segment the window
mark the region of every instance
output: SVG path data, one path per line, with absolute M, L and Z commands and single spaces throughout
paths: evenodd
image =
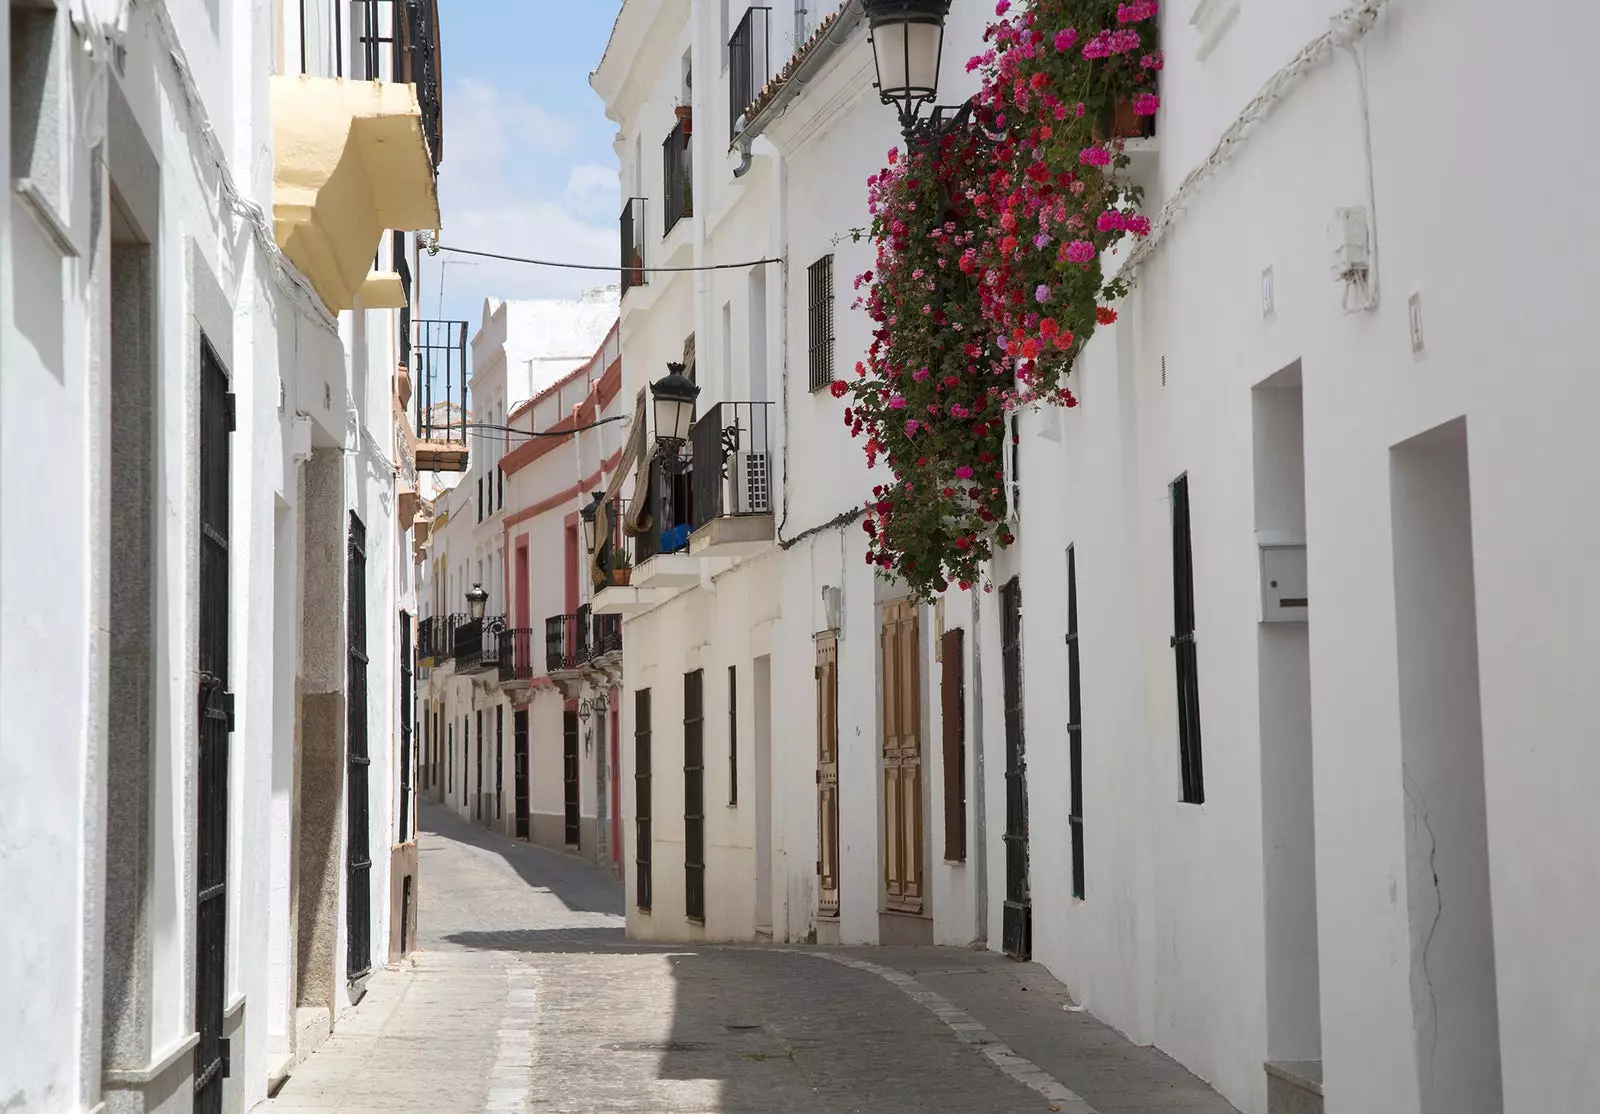
M 641 912 L 650 912 L 652 900 L 652 832 L 651 827 L 652 805 L 651 756 L 651 689 L 642 689 L 635 692 L 635 775 L 636 859 L 635 865 L 636 905 Z
M 703 724 L 703 670 L 697 670 L 684 675 L 684 805 L 685 831 L 685 914 L 690 921 L 705 923 L 705 832 Z
M 1172 482 L 1169 489 L 1172 519 L 1174 628 L 1171 644 L 1175 652 L 1178 727 L 1182 797 L 1183 803 L 1202 804 L 1205 799 L 1203 776 L 1195 627 L 1191 524 L 1187 475 L 1182 475 Z
M 769 28 L 770 6 L 753 6 L 748 9 L 728 41 L 729 59 L 729 95 L 730 142 L 740 134 L 744 125 L 744 111 L 752 103 L 770 75 L 769 60 Z
M 477 521 L 481 523 L 484 517 L 484 489 L 483 476 L 477 477 Z
M 1068 718 L 1070 797 L 1068 821 L 1071 841 L 1072 894 L 1081 901 L 1085 896 L 1085 867 L 1083 833 L 1080 660 L 1075 562 L 1075 546 L 1067 548 L 1067 627 L 1066 636 L 1068 671 Z
M 504 475 L 503 470 L 498 467 L 496 469 L 497 481 L 496 504 L 497 508 L 503 510 L 504 502 L 504 492 L 503 488 L 504 480 Z
M 834 359 L 833 302 L 833 256 L 829 254 L 819 259 L 808 267 L 808 306 L 810 389 L 814 392 L 827 388 L 833 380 Z
M 945 632 L 941 641 L 942 750 L 944 785 L 944 858 L 952 863 L 966 860 L 966 777 L 964 667 L 963 654 L 964 631 L 957 629 Z
M 729 665 L 728 670 L 729 759 L 729 806 L 737 806 L 738 801 L 737 689 L 736 667 Z
M 663 189 L 664 236 L 669 234 L 681 218 L 693 215 L 692 166 L 690 142 L 691 124 L 687 115 L 681 115 L 663 142 Z

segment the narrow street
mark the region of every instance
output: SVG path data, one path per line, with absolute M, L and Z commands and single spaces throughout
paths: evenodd
M 987 953 L 945 948 L 819 949 L 647 946 L 625 941 L 621 886 L 573 859 L 472 827 L 436 805 L 424 804 L 422 812 L 420 946 L 398 970 L 377 972 L 364 999 L 262 1110 L 311 1112 L 641 1111 L 645 1112 L 886 1111 L 1065 1111 L 1074 1114 L 1133 1114 L 1141 1111 L 1228 1112 L 1233 1108 L 1161 1053 L 1133 1046 L 1085 1014 L 1069 1012 L 1066 992 L 1042 968 Z

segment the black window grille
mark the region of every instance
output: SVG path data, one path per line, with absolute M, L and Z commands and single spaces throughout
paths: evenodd
M 203 1114 L 221 1114 L 224 1078 L 229 1074 L 229 1042 L 224 1033 L 226 974 L 230 735 L 233 728 L 233 698 L 228 686 L 229 601 L 230 459 L 229 435 L 233 430 L 233 396 L 228 393 L 227 375 L 209 344 L 201 341 L 199 606 L 198 661 L 200 676 L 196 814 L 195 1015 L 199 1039 L 194 1050 L 194 1110 Z
M 480 524 L 484 517 L 484 482 L 483 477 L 479 476 L 477 480 L 477 520 Z M 491 498 L 492 496 L 492 487 L 491 489 Z
M 771 8 L 766 6 L 754 6 L 748 9 L 729 40 L 729 131 L 730 143 L 741 133 L 745 124 L 744 115 L 770 74 L 769 49 Z
M 705 919 L 705 847 L 703 670 L 697 670 L 684 675 L 684 750 L 685 870 L 685 912 L 688 919 L 703 923 Z
M 729 665 L 728 670 L 729 759 L 729 806 L 738 806 L 738 741 L 737 718 L 737 684 L 736 667 Z
M 473 803 L 474 819 L 482 820 L 483 776 L 483 710 L 475 710 L 476 737 L 475 758 L 475 773 Z
M 814 392 L 828 388 L 834 378 L 834 312 L 833 257 L 830 253 L 808 267 L 808 305 L 810 389 Z
M 635 862 L 636 906 L 642 911 L 649 912 L 652 904 L 652 796 L 651 715 L 651 689 L 640 689 L 635 692 L 634 732 L 635 736 L 635 812 L 636 834 Z
M 581 836 L 579 806 L 579 723 L 577 711 L 569 709 L 564 712 L 563 727 L 564 821 L 564 839 L 567 846 L 575 848 L 580 846 Z
M 1082 726 L 1080 675 L 1080 651 L 1075 560 L 1075 546 L 1067 548 L 1067 626 L 1066 637 L 1068 673 L 1068 717 L 1070 800 L 1068 820 L 1071 840 L 1072 893 L 1075 898 L 1083 899 L 1086 893 L 1083 833 Z
M 693 215 L 692 168 L 689 120 L 680 118 L 663 142 L 663 163 L 664 185 L 663 197 L 664 225 L 663 235 L 669 234 L 679 219 Z
M 446 789 L 448 794 L 453 794 L 454 746 L 454 726 L 452 720 L 447 726 L 446 781 Z
M 400 745 L 399 749 L 400 785 L 399 813 L 397 830 L 398 842 L 406 842 L 410 837 L 412 774 L 412 721 L 413 713 L 411 616 L 407 611 L 400 611 Z
M 503 818 L 503 767 L 504 725 L 503 718 L 504 706 L 497 704 L 495 710 L 495 734 L 496 740 L 495 763 L 495 789 L 496 793 L 495 818 L 498 820 Z
M 625 295 L 630 288 L 646 284 L 649 278 L 645 269 L 645 239 L 644 198 L 628 198 L 620 215 L 621 253 L 620 258 L 621 278 L 621 292 Z
M 403 292 L 403 304 L 400 308 L 398 337 L 399 351 L 399 363 L 409 371 L 411 363 L 411 308 L 412 276 L 409 264 L 406 233 L 396 230 L 392 235 L 392 251 L 394 267 L 400 278 Z
M 1006 826 L 1004 836 L 1006 871 L 1002 932 L 1003 951 L 1017 959 L 1031 958 L 1031 898 L 1029 872 L 1028 819 L 1023 710 L 1022 642 L 1022 604 L 1019 580 L 1014 577 L 1002 587 L 1001 598 L 1003 696 L 1005 737 Z
M 531 790 L 529 764 L 528 715 L 527 709 L 516 709 L 513 713 L 513 720 L 515 823 L 515 835 L 521 839 L 528 839 L 530 822 L 530 794 Z
M 1195 629 L 1194 584 L 1188 476 L 1182 475 L 1172 482 L 1169 489 L 1172 523 L 1172 558 L 1174 609 L 1174 632 L 1171 642 L 1175 655 L 1179 749 L 1182 798 L 1183 803 L 1201 804 L 1205 801 L 1201 741 L 1201 731 Z
M 348 559 L 347 678 L 348 831 L 347 836 L 347 977 L 354 980 L 371 970 L 371 924 L 369 794 L 370 758 L 368 734 L 368 698 L 366 632 L 367 613 L 365 527 L 353 510 L 349 515 Z

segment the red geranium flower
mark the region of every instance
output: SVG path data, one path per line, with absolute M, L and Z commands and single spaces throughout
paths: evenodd
M 1099 305 L 1096 309 L 1096 317 L 1099 324 L 1104 325 L 1109 325 L 1114 323 L 1118 317 L 1117 311 L 1112 308 Z

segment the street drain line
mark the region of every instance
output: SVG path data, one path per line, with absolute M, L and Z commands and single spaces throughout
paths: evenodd
M 899 971 L 863 960 L 809 950 L 803 953 L 873 974 L 896 986 L 911 999 L 921 1004 L 947 1025 L 962 1042 L 975 1046 L 1004 1073 L 1042 1095 L 1050 1104 L 1050 1109 L 1068 1114 L 1099 1114 L 1090 1104 L 1032 1061 L 1014 1052 L 983 1025 L 941 995 L 926 988 L 914 978 Z
M 530 1094 L 528 1085 L 534 1050 L 536 1001 L 535 972 L 519 965 L 510 965 L 506 969 L 508 987 L 501 1021 L 496 1033 L 495 1058 L 490 1073 L 490 1085 L 485 1110 L 492 1112 L 525 1110 Z

